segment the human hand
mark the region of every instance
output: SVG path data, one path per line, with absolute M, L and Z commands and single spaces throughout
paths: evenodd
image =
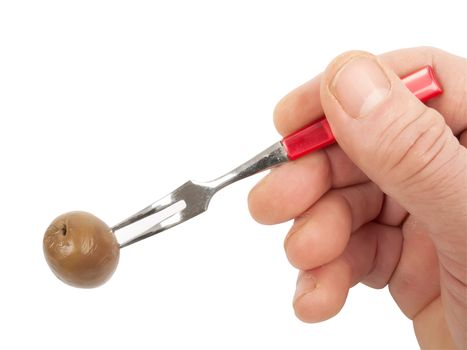
M 296 219 L 285 240 L 285 248 L 289 261 L 300 270 L 293 306 L 298 317 L 305 322 L 318 322 L 334 316 L 344 304 L 349 288 L 360 282 L 374 288 L 382 288 L 388 285 L 392 296 L 406 316 L 413 320 L 415 332 L 421 348 L 467 347 L 467 60 L 432 48 L 417 48 L 391 52 L 378 57 L 362 52 L 350 52 L 337 57 L 322 74 L 294 90 L 279 102 L 274 113 L 274 121 L 279 132 L 285 136 L 326 114 L 338 144 L 274 169 L 253 188 L 249 196 L 249 206 L 253 217 L 260 223 L 273 224 Z M 432 65 L 444 90 L 442 95 L 424 105 L 397 78 L 428 64 Z

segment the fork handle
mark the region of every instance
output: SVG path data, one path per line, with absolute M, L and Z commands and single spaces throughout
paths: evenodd
M 281 142 L 278 142 L 241 165 L 230 172 L 210 182 L 205 184 L 215 192 L 237 181 L 258 173 L 265 170 L 284 163 L 290 160 L 294 160 L 313 151 L 318 150 L 335 142 L 335 138 L 325 117 L 322 118 L 284 138 Z M 414 93 L 420 100 L 425 101 L 442 93 L 441 87 L 435 77 L 431 66 L 426 66 L 411 74 L 402 79 L 408 89 Z
M 282 140 L 282 144 L 290 160 L 294 160 L 309 153 L 325 147 L 335 142 L 335 139 L 327 119 L 323 117 L 309 125 L 287 136 Z M 401 79 L 408 89 L 423 102 L 424 102 L 442 93 L 442 89 L 434 74 L 433 70 L 431 66 L 426 66 L 418 70 Z

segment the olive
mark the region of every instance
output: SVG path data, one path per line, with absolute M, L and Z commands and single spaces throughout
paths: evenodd
M 106 282 L 113 275 L 119 260 L 119 245 L 112 230 L 102 221 L 90 213 L 79 211 L 75 211 L 60 215 L 51 223 L 44 234 L 43 243 L 43 248 L 46 261 L 56 276 L 64 282 L 75 287 L 88 288 L 96 287 Z

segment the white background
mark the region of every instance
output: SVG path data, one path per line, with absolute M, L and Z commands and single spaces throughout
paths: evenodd
M 462 2 L 425 1 L 164 1 L 5 1 L 0 1 L 0 207 L 1 219 L 0 272 L 0 349 L 98 349 L 414 349 L 418 347 L 410 323 L 397 308 L 386 289 L 378 292 L 359 285 L 352 289 L 342 313 L 326 323 L 308 325 L 296 320 L 291 305 L 297 272 L 288 264 L 281 245 L 290 223 L 273 227 L 259 226 L 249 216 L 246 201 L 248 191 L 259 177 L 245 180 L 218 193 L 207 213 L 189 222 L 122 251 L 119 267 L 111 280 L 101 288 L 90 290 L 73 289 L 53 277 L 42 255 L 42 235 L 49 223 L 60 213 L 78 209 L 90 211 L 112 225 L 175 188 L 188 179 L 209 180 L 231 169 L 279 139 L 270 118 L 276 101 L 294 87 L 319 73 L 334 56 L 349 49 L 361 49 L 377 53 L 409 46 L 432 45 L 465 56 L 467 27 Z

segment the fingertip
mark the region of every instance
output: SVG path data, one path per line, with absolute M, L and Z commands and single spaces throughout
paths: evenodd
M 269 210 L 271 203 L 274 199 L 269 194 L 267 188 L 267 176 L 259 181 L 250 191 L 247 198 L 248 206 L 250 214 L 254 220 L 261 224 L 270 225 L 276 223 L 276 216 L 274 211 Z
M 308 323 L 320 322 L 328 319 L 336 315 L 342 308 L 348 295 L 350 276 L 350 271 L 348 267 L 342 259 L 337 259 L 331 263 L 301 274 L 297 286 L 297 291 L 302 291 L 295 295 L 293 302 L 294 311 L 297 317 L 302 321 Z M 314 285 L 309 285 L 310 275 L 314 281 Z M 305 282 L 305 287 L 309 286 L 308 290 L 300 285 Z
M 251 214 L 255 220 L 263 224 L 276 224 L 284 222 L 294 218 L 301 214 L 317 200 L 330 188 L 331 184 L 330 168 L 325 154 L 322 152 L 316 152 L 309 155 L 275 168 L 259 182 L 250 192 L 248 198 L 248 203 Z
M 273 113 L 273 118 L 274 124 L 279 133 L 283 136 L 290 134 L 317 119 L 323 116 L 323 111 L 321 107 L 319 95 L 321 75 L 319 75 L 301 85 L 290 92 L 279 101 L 276 106 Z
M 316 304 L 316 298 L 314 298 L 313 292 L 308 292 L 293 300 L 293 304 L 294 312 L 297 318 L 301 321 L 307 323 L 314 323 L 323 321 L 329 318 L 317 315 L 315 304 Z
M 327 292 L 323 294 L 320 290 L 319 292 L 310 292 L 302 295 L 293 302 L 294 313 L 299 320 L 306 323 L 315 323 L 327 320 L 335 316 L 342 308 L 345 302 L 345 297 L 338 296 L 337 299 L 335 294 Z
M 322 74 L 322 78 L 320 87 L 320 91 L 321 95 L 324 91 L 327 96 L 327 92 L 331 91 L 330 86 L 334 78 L 344 65 L 355 58 L 360 57 L 367 57 L 375 59 L 374 55 L 368 52 L 359 50 L 352 50 L 343 53 L 335 57 L 328 65 Z
M 287 118 L 290 113 L 288 112 L 289 104 L 289 99 L 290 101 L 289 95 L 293 92 L 291 92 L 279 100 L 275 107 L 273 111 L 273 122 L 276 129 L 280 135 L 285 136 L 287 133 L 288 128 L 286 127 L 287 123 Z

